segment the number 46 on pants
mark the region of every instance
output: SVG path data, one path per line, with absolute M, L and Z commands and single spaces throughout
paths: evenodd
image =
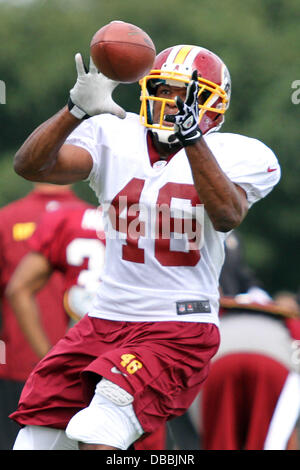
M 135 373 L 135 372 L 143 367 L 142 363 L 136 359 L 136 356 L 131 354 L 123 354 L 121 357 L 122 361 L 121 362 L 121 366 L 125 368 L 128 373 L 131 374 Z

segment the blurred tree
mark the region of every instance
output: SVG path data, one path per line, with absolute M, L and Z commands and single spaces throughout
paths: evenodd
M 300 78 L 300 61 L 298 47 L 300 32 L 300 2 L 296 0 L 252 0 L 248 2 L 209 0 L 190 0 L 183 5 L 181 0 L 154 0 L 142 3 L 138 0 L 105 2 L 100 0 L 37 0 L 23 2 L 15 0 L 0 3 L 0 79 L 6 81 L 7 105 L 0 105 L 0 166 L 3 178 L 0 193 L 0 206 L 16 198 L 26 191 L 29 183 L 14 175 L 11 165 L 11 159 L 16 150 L 32 130 L 64 105 L 76 78 L 74 55 L 79 50 L 87 63 L 89 56 L 89 42 L 95 31 L 111 20 L 119 19 L 139 25 L 153 38 L 158 51 L 174 44 L 199 44 L 212 50 L 221 56 L 230 69 L 233 87 L 232 102 L 222 131 L 235 132 L 261 139 L 275 151 L 281 162 L 283 173 L 281 182 L 271 195 L 252 209 L 240 229 L 246 243 L 247 260 L 271 293 L 282 288 L 297 290 L 299 285 L 298 266 L 300 259 L 298 241 L 300 237 L 300 214 L 297 207 L 299 196 L 298 178 L 300 162 L 298 157 L 299 119 L 300 105 L 291 103 L 292 82 Z M 139 112 L 139 88 L 137 84 L 119 86 L 114 96 L 128 111 Z M 77 192 L 88 200 L 95 202 L 87 184 L 76 185 Z

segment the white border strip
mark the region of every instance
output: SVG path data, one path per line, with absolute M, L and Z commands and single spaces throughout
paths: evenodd
M 300 375 L 292 371 L 288 376 L 286 380 L 281 393 L 274 412 L 264 446 L 264 450 L 285 450 L 289 439 L 296 425 L 300 410 Z

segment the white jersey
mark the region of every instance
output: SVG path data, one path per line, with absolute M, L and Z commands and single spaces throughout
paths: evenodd
M 101 115 L 85 120 L 69 137 L 65 143 L 84 147 L 93 157 L 93 167 L 88 179 L 102 207 L 106 237 L 106 260 L 100 288 L 90 316 L 123 321 L 165 321 L 206 322 L 218 324 L 219 296 L 219 277 L 224 259 L 224 241 L 227 235 L 215 230 L 195 190 L 190 166 L 184 149 L 175 154 L 168 163 L 158 163 L 152 166 L 149 157 L 147 143 L 147 129 L 142 126 L 137 115 L 128 112 L 126 119 L 122 120 L 112 115 Z M 280 178 L 280 168 L 274 153 L 260 141 L 242 136 L 217 132 L 207 135 L 205 139 L 223 171 L 234 182 L 240 185 L 247 193 L 249 206 L 269 193 Z

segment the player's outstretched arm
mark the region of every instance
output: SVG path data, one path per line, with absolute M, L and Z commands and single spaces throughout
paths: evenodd
M 99 72 L 90 59 L 90 70 L 86 70 L 80 54 L 76 54 L 75 58 L 77 73 L 77 80 L 74 87 L 70 91 L 70 96 L 68 105 L 36 129 L 23 144 L 15 156 L 14 167 L 16 173 L 28 180 L 39 182 L 47 182 L 59 184 L 69 184 L 87 178 L 92 168 L 92 159 L 89 153 L 81 148 L 69 145 L 63 146 L 66 139 L 70 134 L 84 119 L 98 114 L 109 113 L 124 119 L 126 112 L 112 100 L 112 93 L 118 83 L 107 78 Z
M 14 168 L 17 174 L 28 180 L 38 182 L 46 182 L 58 184 L 70 184 L 87 178 L 92 167 L 92 158 L 88 152 L 82 148 L 69 145 L 63 145 L 69 134 L 82 122 L 70 114 L 67 105 L 55 115 L 38 127 L 26 140 L 16 154 L 14 160 Z

